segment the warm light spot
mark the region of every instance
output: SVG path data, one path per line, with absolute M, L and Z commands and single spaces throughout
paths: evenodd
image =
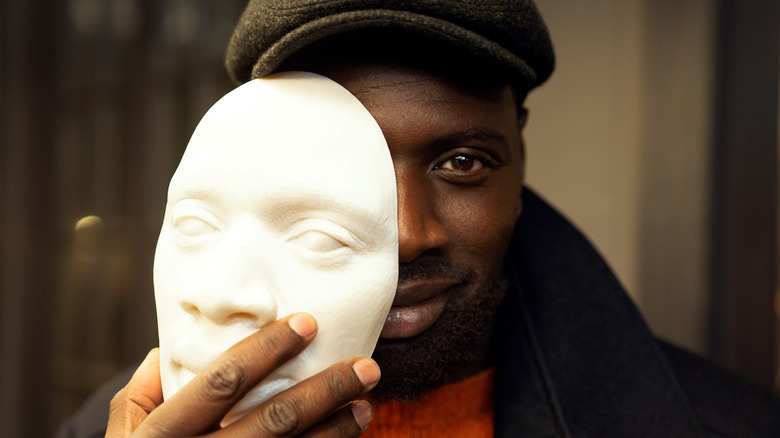
M 93 215 L 89 215 L 78 220 L 75 226 L 75 231 L 78 233 L 104 226 L 104 221 L 100 217 Z
M 91 215 L 82 218 L 76 222 L 75 229 L 74 248 L 81 256 L 88 257 L 97 257 L 104 245 L 106 237 L 105 235 L 106 223 L 98 216 Z

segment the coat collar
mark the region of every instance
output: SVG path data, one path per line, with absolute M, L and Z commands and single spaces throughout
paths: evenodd
M 507 257 L 507 271 L 514 290 L 508 294 L 498 326 L 499 339 L 496 393 L 496 436 L 540 436 L 697 436 L 701 434 L 688 401 L 640 314 L 606 264 L 587 239 L 565 219 L 527 188 L 523 193 L 524 211 L 517 224 Z

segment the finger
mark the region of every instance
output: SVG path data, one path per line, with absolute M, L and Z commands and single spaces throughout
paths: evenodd
M 146 419 L 149 413 L 162 403 L 163 398 L 160 380 L 159 365 L 159 348 L 152 349 L 125 387 L 116 394 L 110 404 L 109 419 L 106 437 L 127 437 Z
M 368 427 L 373 417 L 373 410 L 371 405 L 368 401 L 362 400 L 358 400 L 340 409 L 325 420 L 310 430 L 300 436 L 303 438 L 328 438 L 359 437 Z
M 242 435 L 250 431 L 258 436 L 282 437 L 299 435 L 332 414 L 336 410 L 373 388 L 380 379 L 380 371 L 378 365 L 370 358 L 353 358 L 336 364 L 277 395 L 248 414 L 244 418 L 219 432 L 228 435 Z
M 317 328 L 314 319 L 309 314 L 295 314 L 272 323 L 236 344 L 220 356 L 173 396 L 153 412 L 142 426 L 157 436 L 172 436 L 195 435 L 215 428 L 224 416 L 246 393 L 277 368 L 299 353 L 313 338 Z

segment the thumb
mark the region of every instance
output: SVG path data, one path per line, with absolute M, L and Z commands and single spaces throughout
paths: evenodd
M 140 425 L 152 411 L 163 402 L 159 365 L 159 348 L 151 350 L 145 359 L 138 368 L 127 385 L 115 395 L 111 402 L 106 437 L 129 437 Z

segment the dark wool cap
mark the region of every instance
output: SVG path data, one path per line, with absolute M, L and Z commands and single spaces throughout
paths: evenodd
M 509 75 L 514 84 L 530 89 L 544 82 L 552 73 L 555 60 L 552 46 L 546 26 L 536 7 L 531 0 L 256 0 L 250 0 L 238 23 L 230 42 L 226 57 L 226 65 L 233 80 L 240 83 L 272 73 L 289 57 L 310 44 L 334 36 L 363 31 L 380 31 L 402 35 L 415 35 L 444 44 L 499 68 Z

